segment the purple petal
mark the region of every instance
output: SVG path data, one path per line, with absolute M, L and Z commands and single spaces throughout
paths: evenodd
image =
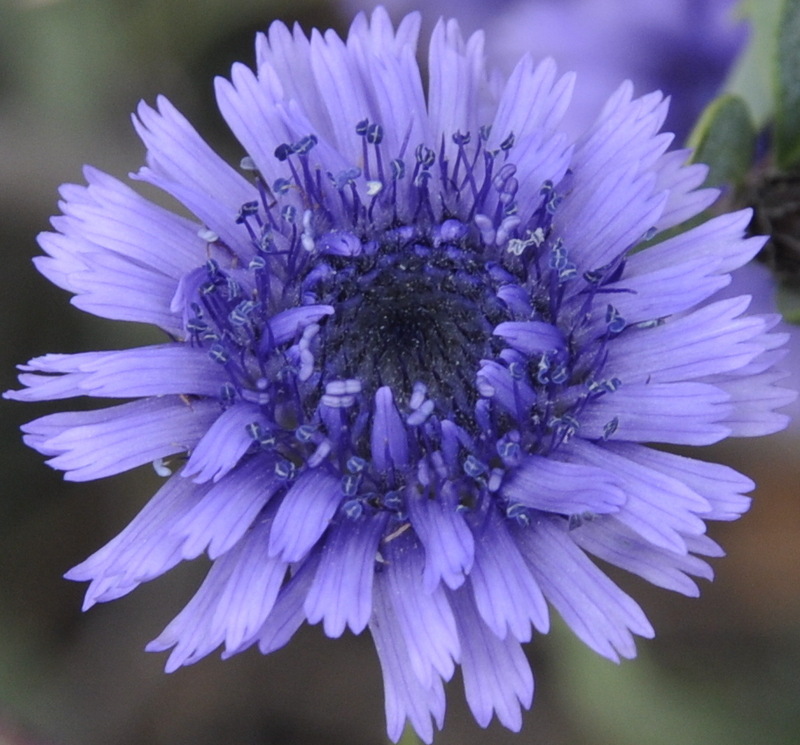
M 551 324 L 539 321 L 510 321 L 499 323 L 492 333 L 503 338 L 511 346 L 524 354 L 533 355 L 564 349 L 565 341 L 562 331 Z
M 381 471 L 385 470 L 391 467 L 402 468 L 408 464 L 408 442 L 405 426 L 394 404 L 391 388 L 385 385 L 377 390 L 375 397 L 375 406 L 373 417 L 371 440 L 371 450 L 372 460 L 376 468 Z
M 655 545 L 640 536 L 613 516 L 605 519 L 587 522 L 572 531 L 571 536 L 578 546 L 601 559 L 642 577 L 653 584 L 692 597 L 699 597 L 699 587 L 686 575 L 693 575 L 712 580 L 713 572 L 708 564 L 694 556 L 675 553 Z
M 216 396 L 227 379 L 224 369 L 210 358 L 205 350 L 181 344 L 167 344 L 120 351 L 93 352 L 70 355 L 47 355 L 33 359 L 20 369 L 28 371 L 20 376 L 20 382 L 29 387 L 28 390 L 9 392 L 6 397 L 24 401 L 47 400 L 82 395 L 98 397 L 136 397 L 174 394 Z M 30 374 L 35 371 L 47 374 Z
M 332 527 L 321 551 L 320 564 L 304 603 L 304 609 L 309 623 L 314 624 L 323 621 L 326 635 L 330 637 L 339 637 L 347 625 L 355 635 L 361 633 L 368 623 L 372 610 L 372 589 L 378 543 L 386 523 L 386 513 L 372 517 L 344 518 Z
M 282 311 L 269 319 L 269 334 L 265 334 L 264 340 L 270 339 L 271 345 L 279 346 L 292 340 L 298 335 L 309 325 L 317 322 L 326 316 L 334 313 L 333 307 L 329 305 L 309 305 L 289 309 Z
M 542 591 L 528 569 L 520 552 L 509 534 L 504 521 L 492 510 L 484 525 L 477 530 L 476 541 L 475 563 L 469 578 L 477 611 L 492 633 L 500 639 L 505 639 L 509 634 L 518 641 L 529 641 L 531 637 L 531 623 L 543 634 L 549 629 L 548 611 Z
M 253 458 L 227 475 L 225 479 L 216 484 L 193 503 L 173 526 L 169 534 L 182 542 L 181 552 L 184 559 L 194 559 L 207 549 L 210 558 L 214 559 L 231 549 L 253 523 L 264 506 L 276 494 L 283 484 L 274 474 L 273 464 L 270 459 Z
M 684 484 L 707 501 L 712 509 L 703 516 L 711 520 L 735 520 L 750 508 L 751 499 L 743 494 L 755 489 L 755 482 L 725 465 L 710 463 L 629 443 L 614 443 L 613 448 L 615 452 L 663 474 Z
M 133 121 L 138 133 L 147 147 L 149 167 L 141 170 L 138 177 L 163 189 L 181 202 L 228 245 L 244 257 L 253 253 L 247 243 L 246 232 L 236 225 L 234 219 L 242 205 L 258 197 L 257 190 L 218 156 L 205 142 L 188 122 L 164 96 L 158 96 L 156 110 L 141 102 Z
M 544 519 L 515 531 L 518 544 L 533 574 L 544 593 L 576 635 L 586 644 L 600 654 L 616 662 L 620 657 L 633 658 L 636 652 L 632 633 L 649 638 L 654 635 L 653 629 L 637 604 L 596 567 L 575 544 L 566 529 L 566 520 Z
M 609 470 L 579 463 L 560 461 L 545 456 L 531 455 L 526 457 L 510 473 L 504 482 L 501 490 L 506 499 L 539 510 L 564 514 L 579 514 L 583 512 L 602 514 L 617 511 L 626 498 L 619 479 Z
M 511 635 L 501 639 L 490 631 L 484 624 L 466 589 L 450 593 L 455 612 L 462 649 L 462 671 L 466 698 L 478 724 L 484 727 L 488 726 L 494 713 L 504 726 L 516 732 L 522 727 L 521 708 L 528 709 L 532 703 L 534 687 L 533 676 L 528 662 L 518 640 Z
M 521 420 L 525 420 L 530 409 L 536 401 L 536 394 L 527 381 L 513 377 L 507 368 L 492 360 L 482 360 L 480 369 L 477 376 L 479 393 L 483 396 L 492 398 L 505 410 Z
M 218 415 L 218 403 L 204 400 L 186 402 L 177 397 L 163 397 L 146 399 L 90 412 L 67 412 L 51 414 L 24 425 L 26 443 L 45 454 L 54 456 L 47 462 L 53 467 L 65 471 L 65 480 L 84 481 L 115 474 L 192 448 Z
M 615 439 L 632 441 L 700 445 L 712 444 L 726 437 L 731 432 L 725 421 L 731 410 L 731 396 L 717 386 L 696 382 L 654 383 L 633 383 L 628 385 L 624 384 L 612 394 L 602 396 L 589 404 L 581 415 L 579 435 L 586 439 L 606 439 L 608 422 L 616 420 Z
M 254 441 L 247 429 L 248 424 L 261 421 L 262 417 L 258 407 L 250 404 L 235 404 L 221 414 L 208 429 L 192 452 L 182 472 L 185 477 L 194 477 L 195 484 L 211 480 L 217 482 L 234 468 Z
M 105 602 L 125 595 L 141 583 L 159 576 L 174 566 L 183 558 L 180 549 L 183 538 L 172 535 L 171 530 L 176 520 L 180 519 L 205 492 L 208 487 L 195 485 L 175 474 L 158 491 L 122 532 L 103 547 L 65 574 L 66 579 L 78 581 L 91 581 L 86 593 L 83 609 L 86 610 L 98 602 Z
M 654 545 L 679 554 L 686 554 L 686 547 L 684 539 L 685 534 L 701 534 L 705 532 L 705 524 L 702 519 L 711 508 L 709 502 L 683 483 L 626 456 L 626 447 L 619 453 L 614 443 L 607 443 L 602 446 L 576 440 L 571 443 L 572 451 L 587 463 L 613 471 L 623 486 L 628 498 L 617 514 L 618 519 Z
M 423 576 L 423 584 L 426 592 L 433 592 L 441 581 L 454 590 L 462 584 L 473 566 L 475 545 L 472 533 L 458 510 L 457 502 L 451 490 L 446 490 L 435 498 L 430 498 L 426 495 L 412 496 L 408 499 L 409 516 L 415 532 L 423 544 L 425 555 L 425 566 Z
M 434 736 L 433 724 L 438 730 L 442 727 L 445 709 L 445 696 L 441 678 L 435 675 L 427 686 L 422 683 L 411 666 L 405 636 L 398 621 L 391 612 L 383 613 L 376 611 L 370 623 L 370 629 L 381 666 L 383 678 L 386 719 L 389 738 L 396 743 L 400 739 L 407 718 L 423 742 L 430 744 Z
M 223 656 L 229 656 L 242 650 L 257 640 L 260 651 L 265 654 L 275 651 L 287 644 L 306 619 L 304 608 L 304 601 L 309 591 L 319 564 L 319 554 L 311 554 L 294 572 L 291 578 L 280 591 L 274 607 L 261 628 L 251 640 L 245 640 L 239 648 L 230 650 Z
M 385 624 L 387 616 L 394 619 L 402 634 L 410 667 L 423 689 L 430 689 L 438 678 L 451 679 L 460 653 L 455 619 L 442 587 L 438 586 L 433 592 L 426 592 L 422 584 L 423 564 L 423 551 L 406 533 L 390 540 L 381 547 L 383 558 L 382 571 L 376 572 L 374 590 L 374 617 Z
M 270 537 L 270 556 L 281 556 L 282 560 L 288 563 L 298 561 L 303 558 L 325 532 L 343 496 L 340 480 L 321 468 L 308 470 L 301 474 L 284 497 L 278 510 Z

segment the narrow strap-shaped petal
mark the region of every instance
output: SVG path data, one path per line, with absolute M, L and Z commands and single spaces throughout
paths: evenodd
M 89 186 L 72 189 L 67 200 L 61 204 L 66 218 L 58 221 L 58 229 L 66 235 L 83 238 L 91 243 L 95 249 L 115 253 L 177 279 L 184 273 L 203 261 L 208 244 L 198 235 L 199 225 L 147 200 L 121 181 L 92 167 L 86 166 L 83 172 Z
M 565 345 L 564 336 L 560 329 L 553 325 L 542 321 L 509 321 L 501 323 L 494 329 L 493 334 L 500 336 L 511 346 L 524 354 L 533 355 L 564 349 Z
M 613 516 L 602 519 L 585 522 L 570 533 L 573 539 L 581 548 L 603 560 L 644 578 L 653 584 L 692 597 L 697 597 L 700 593 L 698 586 L 689 575 L 712 579 L 713 571 L 707 563 L 696 557 L 673 552 L 655 545 L 640 536 Z
M 462 670 L 466 698 L 476 720 L 483 728 L 488 726 L 494 713 L 505 727 L 516 732 L 520 730 L 522 725 L 521 708 L 529 709 L 533 700 L 534 682 L 530 666 L 518 640 L 511 634 L 502 639 L 495 635 L 483 622 L 467 589 L 463 588 L 449 594 L 455 611 L 462 650 Z
M 703 516 L 707 519 L 720 520 L 735 520 L 750 508 L 751 498 L 744 495 L 755 488 L 755 482 L 726 465 L 707 462 L 672 453 L 665 452 L 633 443 L 609 442 L 604 446 L 611 451 L 676 480 L 687 486 L 709 503 L 711 509 Z
M 789 415 L 774 411 L 795 401 L 798 392 L 775 385 L 786 379 L 787 373 L 779 371 L 770 371 L 761 374 L 744 377 L 733 374 L 730 380 L 719 381 L 720 388 L 729 394 L 732 400 L 732 410 L 724 422 L 729 428 L 732 436 L 745 437 L 756 437 L 775 433 L 785 429 L 790 420 Z
M 638 163 L 623 169 L 618 166 L 599 177 L 597 183 L 587 184 L 585 189 L 574 188 L 566 195 L 554 218 L 554 231 L 561 240 L 571 260 L 580 266 L 594 268 L 608 264 L 640 240 L 658 220 L 663 210 L 667 195 L 655 192 L 655 176 L 651 173 L 641 173 Z
M 683 483 L 630 458 L 617 454 L 610 448 L 583 441 L 576 438 L 570 445 L 572 451 L 578 457 L 592 465 L 612 470 L 623 486 L 628 498 L 615 517 L 638 533 L 652 544 L 681 555 L 686 553 L 685 535 L 705 533 L 705 524 L 701 518 L 712 508 L 709 502 Z
M 566 529 L 567 525 L 565 520 L 543 518 L 515 531 L 518 544 L 544 594 L 579 638 L 598 653 L 616 662 L 620 657 L 633 658 L 636 652 L 632 633 L 651 638 L 654 632 L 639 606 L 590 561 L 580 548 L 575 545 Z
M 280 555 L 285 562 L 295 562 L 303 558 L 324 533 L 343 497 L 341 481 L 323 468 L 309 469 L 301 474 L 283 498 L 274 522 L 270 537 L 270 555 L 276 556 Z
M 147 651 L 162 651 L 174 647 L 166 666 L 167 672 L 195 662 L 222 644 L 234 649 L 260 629 L 272 609 L 288 566 L 278 559 L 267 557 L 267 537 L 270 527 L 270 517 L 265 517 L 257 523 L 233 549 L 215 561 L 206 578 L 192 599 L 158 637 L 147 645 Z
M 408 440 L 405 426 L 395 406 L 391 388 L 387 386 L 383 386 L 376 391 L 371 438 L 371 452 L 373 463 L 381 472 L 390 468 L 404 468 L 408 463 Z
M 602 514 L 618 511 L 626 498 L 619 479 L 609 470 L 579 463 L 556 460 L 552 458 L 536 455 L 529 455 L 524 458 L 517 467 L 512 470 L 502 485 L 502 493 L 508 500 L 539 510 L 564 514 L 579 514 L 583 512 Z
M 210 622 L 212 628 L 218 627 L 224 630 L 224 643 L 227 650 L 237 649 L 262 627 L 273 607 L 289 566 L 276 558 L 267 556 L 268 542 L 267 538 L 271 524 L 271 514 L 260 518 L 233 549 L 217 561 L 234 561 L 235 566 L 219 599 L 216 609 Z
M 203 400 L 186 402 L 177 397 L 166 396 L 159 398 L 151 398 L 89 412 L 65 412 L 48 415 L 23 426 L 26 442 L 44 454 L 53 456 L 48 462 L 52 467 L 65 471 L 65 480 L 84 481 L 119 473 L 152 461 L 192 449 L 217 416 L 219 411 L 217 403 Z
M 304 602 L 319 565 L 320 556 L 319 552 L 312 552 L 298 567 L 294 568 L 291 578 L 281 589 L 274 606 L 262 627 L 252 639 L 244 641 L 238 649 L 227 650 L 223 656 L 227 657 L 240 651 L 256 641 L 260 651 L 265 654 L 275 651 L 287 644 L 306 619 L 304 608 Z
M 387 515 L 380 514 L 372 516 L 362 515 L 354 519 L 345 516 L 332 527 L 321 550 L 320 564 L 305 600 L 304 609 L 309 622 L 314 624 L 322 620 L 326 636 L 339 637 L 348 626 L 354 634 L 362 633 L 368 622 L 372 611 L 372 590 L 378 544 L 386 523 Z
M 20 376 L 20 382 L 29 387 L 25 390 L 8 392 L 5 397 L 23 401 L 48 400 L 82 395 L 123 398 L 175 394 L 217 396 L 223 383 L 228 379 L 220 365 L 211 359 L 205 350 L 179 343 L 116 351 L 92 352 L 69 355 L 47 355 L 30 360 L 22 369 L 27 371 Z
M 516 377 L 512 375 L 508 368 L 493 360 L 483 360 L 477 376 L 478 388 L 481 395 L 494 400 L 504 409 L 518 419 L 525 421 L 530 410 L 537 398 L 536 393 L 528 382 L 522 377 Z
M 39 271 L 53 283 L 75 294 L 72 302 L 76 307 L 99 316 L 111 319 L 153 324 L 176 336 L 180 336 L 183 330 L 179 318 L 169 307 L 176 288 L 176 280 L 150 267 L 143 266 L 113 253 L 92 252 L 89 244 L 81 245 L 79 240 L 62 234 L 45 232 L 38 236 L 39 245 L 49 255 L 35 257 L 33 261 Z
M 477 135 L 481 123 L 476 120 L 487 85 L 483 54 L 484 38 L 482 32 L 477 32 L 464 43 L 457 21 L 440 19 L 431 36 L 429 56 L 429 76 L 428 109 L 434 146 L 438 148 L 441 141 L 446 158 L 454 162 L 458 151 L 451 138 L 457 133 Z
M 370 630 L 380 662 L 384 686 L 385 711 L 389 738 L 395 743 L 401 738 L 406 720 L 410 722 L 419 737 L 427 744 L 433 743 L 434 727 L 441 730 L 445 709 L 445 696 L 441 677 L 435 675 L 427 686 L 422 683 L 411 666 L 405 636 L 391 609 L 377 605 L 370 624 Z
M 284 484 L 274 473 L 272 458 L 253 457 L 250 461 L 242 464 L 209 490 L 199 496 L 175 522 L 170 531 L 171 536 L 180 539 L 182 557 L 191 560 L 207 550 L 209 557 L 214 559 L 228 551 L 244 534 L 262 510 Z
M 428 689 L 440 678 L 449 679 L 453 674 L 460 652 L 455 619 L 441 585 L 429 594 L 422 585 L 423 563 L 423 549 L 406 533 L 385 542 L 381 547 L 383 568 L 376 574 L 374 592 L 375 614 L 380 620 L 389 615 L 395 619 L 404 639 L 410 666 L 422 687 Z
M 732 409 L 731 396 L 718 386 L 698 382 L 652 383 L 633 383 L 628 386 L 624 384 L 612 394 L 601 396 L 586 407 L 580 418 L 580 437 L 587 439 L 600 440 L 612 437 L 618 440 L 698 445 L 705 445 L 717 442 L 731 433 L 726 421 Z M 613 432 L 609 433 L 609 422 L 616 422 Z
M 495 510 L 491 510 L 483 525 L 476 529 L 476 540 L 475 563 L 468 580 L 474 595 L 475 606 L 483 621 L 500 640 L 510 635 L 518 641 L 529 641 L 531 637 L 531 625 L 544 634 L 549 628 L 549 616 L 544 596 L 508 531 L 504 521 Z
M 233 469 L 248 449 L 253 443 L 253 439 L 247 428 L 249 424 L 261 422 L 262 418 L 259 408 L 255 405 L 244 403 L 237 403 L 226 410 L 214 421 L 193 450 L 182 472 L 185 477 L 192 477 L 197 484 L 210 480 L 217 482 Z
M 438 497 L 430 498 L 424 494 L 408 498 L 409 517 L 415 532 L 422 542 L 425 553 L 425 564 L 423 579 L 425 590 L 432 593 L 441 581 L 454 590 L 462 584 L 474 564 L 475 544 L 472 533 L 458 510 L 458 504 L 452 489 L 445 488 Z
M 246 233 L 234 222 L 240 207 L 258 197 L 257 191 L 212 150 L 189 123 L 165 97 L 158 96 L 156 110 L 141 102 L 133 122 L 148 151 L 149 168 L 142 169 L 137 176 L 163 189 L 180 201 L 231 248 L 242 256 L 250 256 L 253 251 L 248 247 Z
M 489 145 L 496 148 L 512 132 L 516 139 L 520 139 L 539 129 L 549 133 L 554 131 L 566 111 L 571 96 L 575 78 L 574 73 L 568 73 L 558 78 L 555 60 L 548 58 L 535 65 L 530 54 L 526 54 L 516 65 L 504 87 L 493 123 Z
M 169 479 L 121 532 L 104 546 L 65 574 L 65 578 L 76 581 L 91 581 L 86 593 L 83 609 L 87 610 L 97 602 L 105 602 L 125 595 L 141 583 L 159 576 L 177 564 L 183 558 L 179 550 L 184 538 L 170 534 L 172 526 L 197 500 L 201 499 L 208 487 L 195 485 L 176 474 Z
M 193 664 L 209 654 L 223 643 L 225 633 L 221 628 L 213 629 L 209 628 L 209 620 L 213 617 L 219 598 L 222 593 L 235 568 L 235 562 L 219 560 L 213 564 L 200 587 L 188 603 L 172 621 L 167 625 L 158 637 L 147 644 L 145 650 L 152 652 L 160 652 L 172 649 L 165 665 L 165 671 L 170 673 L 182 666 Z
M 750 301 L 746 296 L 716 302 L 652 328 L 632 329 L 609 346 L 608 362 L 604 370 L 605 375 L 625 375 L 626 381 L 656 383 L 682 381 L 733 371 L 744 366 L 765 350 L 763 341 L 760 337 L 768 327 L 768 318 L 763 316 L 742 316 Z
M 628 276 L 634 277 L 638 275 L 678 266 L 690 257 L 695 260 L 704 261 L 718 274 L 724 274 L 742 266 L 754 257 L 765 243 L 767 237 L 761 236 L 744 238 L 745 232 L 752 218 L 752 210 L 746 209 L 736 212 L 717 216 L 647 249 L 634 254 L 628 258 L 627 269 Z

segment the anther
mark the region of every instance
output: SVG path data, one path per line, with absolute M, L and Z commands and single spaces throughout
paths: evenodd
M 470 453 L 466 458 L 462 466 L 465 474 L 471 478 L 477 478 L 484 474 L 488 470 L 487 466 Z
M 626 322 L 617 309 L 612 305 L 608 303 L 606 311 L 605 320 L 609 333 L 614 334 L 620 333 L 626 327 Z
M 291 461 L 284 459 L 280 459 L 275 463 L 274 470 L 277 477 L 283 480 L 289 480 L 293 479 L 296 473 L 296 467 Z
M 603 440 L 607 440 L 617 431 L 619 424 L 619 420 L 616 416 L 604 425 L 603 430 Z
M 522 527 L 528 527 L 531 521 L 529 512 L 527 507 L 520 503 L 513 503 L 506 508 L 506 517 L 515 521 Z

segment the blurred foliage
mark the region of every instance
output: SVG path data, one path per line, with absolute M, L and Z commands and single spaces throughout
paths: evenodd
M 708 105 L 690 137 L 690 145 L 695 148 L 694 160 L 710 165 L 708 183 L 726 188 L 729 194 L 726 206 L 749 206 L 755 208 L 753 230 L 771 237 L 760 257 L 770 265 L 776 277 L 776 304 L 789 323 L 800 324 L 800 0 L 742 0 L 738 10 L 751 24 L 750 43 L 734 68 L 722 94 Z
M 775 131 L 776 162 L 781 169 L 790 169 L 800 165 L 800 0 L 785 0 L 779 22 L 777 48 Z
M 710 169 L 706 180 L 708 184 L 717 186 L 742 182 L 751 168 L 756 150 L 756 140 L 757 134 L 747 106 L 742 98 L 733 94 L 723 94 L 713 101 L 705 110 L 690 139 L 689 144 L 694 150 L 694 159 L 699 162 L 708 164 Z

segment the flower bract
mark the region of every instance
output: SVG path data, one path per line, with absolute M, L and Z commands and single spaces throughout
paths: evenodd
M 658 91 L 638 98 L 624 83 L 579 140 L 561 134 L 559 124 L 569 105 L 574 76 L 558 76 L 554 62 L 522 59 L 506 81 L 485 72 L 481 33 L 464 40 L 455 22 L 440 22 L 432 34 L 424 83 L 416 58 L 419 15 L 409 15 L 394 29 L 385 10 L 355 20 L 346 38 L 274 24 L 258 38 L 256 70 L 239 63 L 215 85 L 219 109 L 244 150 L 241 164 L 226 164 L 167 100 L 140 104 L 133 122 L 147 149 L 147 165 L 134 176 L 180 201 L 190 218 L 157 206 L 117 179 L 88 167 L 85 185 L 65 185 L 53 230 L 40 236 L 39 271 L 74 295 L 73 305 L 98 316 L 155 325 L 164 331 L 164 343 L 125 350 L 44 355 L 23 366 L 23 390 L 5 394 L 23 402 L 84 396 L 131 399 L 105 408 L 50 414 L 25 425 L 25 439 L 72 481 L 97 479 L 151 463 L 166 480 L 122 533 L 66 575 L 89 583 L 84 607 L 120 597 L 185 560 L 207 553 L 213 564 L 195 596 L 148 648 L 170 651 L 167 670 L 190 664 L 222 646 L 226 657 L 256 644 L 264 654 L 285 645 L 302 623 L 321 624 L 329 637 L 370 630 L 383 670 L 389 736 L 398 740 L 407 719 L 427 743 L 445 715 L 444 684 L 460 665 L 467 700 L 480 726 L 493 719 L 516 731 L 533 696 L 533 677 L 521 645 L 547 629 L 553 608 L 588 646 L 612 660 L 635 656 L 634 637 L 654 634 L 641 608 L 594 563 L 595 557 L 672 591 L 694 596 L 720 548 L 705 535 L 706 520 L 732 520 L 747 509 L 752 482 L 728 467 L 656 449 L 651 444 L 699 445 L 779 431 L 787 418 L 774 410 L 791 399 L 773 369 L 783 337 L 769 332 L 777 318 L 746 314 L 749 298 L 712 299 L 764 243 L 744 235 L 749 212 L 721 215 L 682 232 L 673 229 L 709 206 L 717 192 L 701 188 L 706 171 L 660 131 L 668 103 Z

